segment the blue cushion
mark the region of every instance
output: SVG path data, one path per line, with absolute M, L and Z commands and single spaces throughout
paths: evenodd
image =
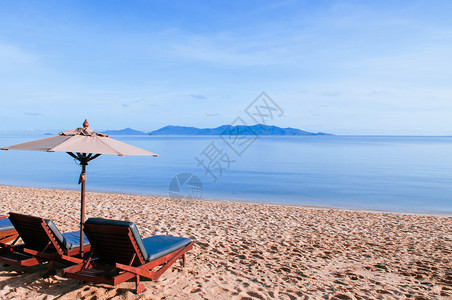
M 43 219 L 53 233 L 59 243 L 63 248 L 68 249 L 70 249 L 66 246 L 68 246 L 64 241 L 63 235 L 61 233 L 53 222 L 52 220 L 47 219 Z
M 6 231 L 15 229 L 13 225 L 10 221 L 9 218 L 0 218 L 0 231 Z
M 67 248 L 67 249 L 71 249 L 75 248 L 80 247 L 80 231 L 75 231 L 73 232 L 63 233 L 63 240 Z M 89 245 L 90 243 L 86 236 L 84 234 L 84 245 Z
M 80 231 L 71 232 L 62 234 L 58 229 L 52 220 L 46 219 L 44 219 L 44 220 L 53 233 L 62 248 L 67 250 L 68 249 L 72 249 L 80 246 Z M 84 237 L 84 245 L 88 245 L 90 243 L 89 242 L 85 236 Z
M 147 261 L 152 261 L 175 251 L 189 244 L 192 241 L 188 238 L 171 236 L 161 235 L 156 235 L 143 239 L 143 243 L 145 247 L 148 254 Z

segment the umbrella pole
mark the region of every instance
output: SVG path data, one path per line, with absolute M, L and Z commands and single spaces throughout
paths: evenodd
M 81 179 L 80 177 L 81 183 L 81 206 L 80 227 L 80 254 L 83 259 L 84 256 L 84 235 L 83 231 L 85 215 L 85 179 L 86 165 L 87 163 L 82 161 L 82 166 Z
M 75 154 L 68 152 L 69 155 L 80 161 L 80 165 L 82 166 L 82 169 L 79 181 L 79 184 L 81 184 L 81 205 L 80 228 L 80 254 L 83 259 L 84 253 L 84 234 L 83 232 L 85 216 L 85 193 L 86 171 L 86 167 L 88 164 L 88 162 L 100 156 L 102 154 L 97 154 L 93 155 L 92 153 L 88 154 L 84 153 L 79 153 Z
M 82 168 L 78 183 L 81 184 L 81 205 L 80 228 L 80 254 L 83 259 L 84 253 L 84 236 L 83 232 L 85 213 L 85 196 L 86 166 L 90 160 L 91 160 L 101 155 L 97 154 L 93 156 L 91 154 L 87 155 L 86 153 L 77 153 L 77 155 L 71 152 L 65 152 L 75 159 L 79 161 Z

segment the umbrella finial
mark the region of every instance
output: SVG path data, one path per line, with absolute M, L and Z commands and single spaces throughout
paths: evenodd
M 86 118 L 83 124 L 83 127 L 86 128 L 90 127 L 89 126 L 89 124 Z

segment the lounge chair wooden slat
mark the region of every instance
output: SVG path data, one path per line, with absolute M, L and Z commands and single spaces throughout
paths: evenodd
M 18 236 L 18 234 L 16 230 L 14 228 L 13 230 L 3 231 L 1 232 L 0 237 L 0 246 L 6 246 L 3 244 L 5 244 L 16 239 Z

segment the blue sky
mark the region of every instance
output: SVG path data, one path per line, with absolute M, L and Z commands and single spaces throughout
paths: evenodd
M 379 134 L 452 135 L 452 40 L 451 1 L 140 1 L 17 1 L 2 1 L 0 12 L 0 73 L 1 131 L 38 129 L 65 130 L 80 126 L 86 117 L 95 130 L 128 128 L 150 131 L 169 124 L 203 127 L 215 127 L 232 122 L 236 117 L 244 115 L 244 109 L 264 90 L 284 111 L 284 116 L 274 120 L 274 125 L 343 134 Z

